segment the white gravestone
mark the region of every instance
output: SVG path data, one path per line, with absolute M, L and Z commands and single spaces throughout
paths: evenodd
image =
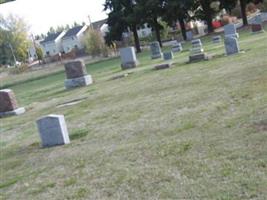
M 225 45 L 226 55 L 231 55 L 236 54 L 240 52 L 240 50 L 237 38 L 233 37 L 226 37 L 225 40 Z
M 43 148 L 44 147 L 53 147 L 53 146 L 69 144 L 70 142 L 69 136 L 64 116 L 62 115 L 49 115 L 45 117 L 38 120 L 37 119 L 37 124 Z
M 120 51 L 121 63 L 122 61 L 121 66 L 123 70 L 128 69 L 134 68 L 137 67 L 138 63 L 138 62 L 135 51 L 134 47 L 128 47 L 126 48 L 121 48 Z
M 239 38 L 239 34 L 237 33 L 235 24 L 229 24 L 224 26 L 224 31 L 225 37 L 234 37 Z

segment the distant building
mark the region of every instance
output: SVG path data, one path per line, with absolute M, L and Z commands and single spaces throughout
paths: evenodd
M 55 33 L 56 34 L 51 34 L 44 39 L 44 40 L 40 42 L 41 47 L 45 56 L 53 56 L 58 54 L 62 52 L 63 51 L 62 42 L 62 38 L 65 34 L 66 33 L 64 30 L 63 32 Z
M 85 34 L 88 29 L 88 26 L 86 25 L 82 26 L 78 26 L 71 29 L 67 31 L 65 35 L 62 38 L 62 46 L 64 53 L 68 53 L 72 51 L 74 49 L 83 49 L 84 47 L 83 42 L 82 42 L 84 38 Z

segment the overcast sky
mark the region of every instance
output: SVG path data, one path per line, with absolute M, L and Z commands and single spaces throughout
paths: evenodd
M 97 21 L 106 18 L 106 14 L 103 11 L 103 4 L 106 0 L 15 0 L 17 1 L 4 4 L 0 4 L 0 14 L 6 16 L 10 14 L 14 14 L 24 18 L 31 28 L 31 32 L 35 34 L 46 33 L 51 26 L 56 27 L 60 25 L 73 24 L 74 21 L 79 22 L 86 22 L 88 25 L 88 15 L 90 15 L 92 22 Z

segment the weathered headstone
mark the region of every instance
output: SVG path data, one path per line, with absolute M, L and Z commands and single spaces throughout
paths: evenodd
M 21 107 L 22 108 L 18 108 L 18 106 L 15 95 L 12 90 L 8 89 L 4 89 L 6 90 L 0 90 L 0 117 L 4 117 L 8 116 L 17 115 L 23 114 L 25 112 L 25 108 Z
M 69 135 L 68 132 L 64 117 L 63 115 L 49 115 L 45 117 L 38 120 L 37 119 L 37 124 L 43 148 L 44 147 L 51 147 L 59 145 L 64 145 L 70 143 Z
M 195 62 L 203 60 L 207 60 L 208 58 L 207 54 L 205 53 L 204 52 L 204 51 L 201 40 L 199 39 L 195 39 L 197 40 L 192 40 L 192 49 L 190 51 L 189 61 L 191 62 Z
M 184 49 L 183 48 L 180 42 L 179 44 L 177 41 L 174 41 L 172 44 L 172 51 L 173 53 L 180 52 Z
M 259 15 L 256 15 L 251 25 L 252 33 L 260 33 L 264 32 L 262 21 L 262 19 L 261 14 L 257 14 Z
M 239 34 L 237 32 L 235 24 L 228 24 L 224 26 L 224 31 L 225 37 L 234 37 L 239 38 Z
M 65 88 L 68 89 L 85 86 L 92 84 L 93 82 L 91 75 L 88 75 L 87 72 L 84 62 L 80 60 L 76 61 L 72 61 L 65 64 L 66 79 L 65 82 Z
M 226 37 L 225 40 L 225 45 L 226 55 L 230 55 L 239 53 L 240 51 L 240 50 L 237 38 L 233 37 Z
M 186 37 L 188 41 L 194 40 L 193 39 L 193 32 L 191 30 L 186 32 Z
M 150 44 L 151 56 L 152 59 L 162 58 L 162 53 L 159 42 L 157 41 L 155 42 L 153 42 Z
M 212 39 L 212 40 L 214 44 L 219 43 L 223 42 L 222 41 L 222 39 L 220 35 L 216 36 L 215 35 Z
M 135 50 L 134 47 L 126 47 L 128 48 L 124 48 L 120 49 L 121 63 L 122 61 L 121 66 L 123 70 L 129 69 L 137 67 L 138 63 L 136 56 Z
M 172 60 L 173 59 L 173 55 L 172 51 L 168 52 L 164 52 L 163 54 L 164 60 Z

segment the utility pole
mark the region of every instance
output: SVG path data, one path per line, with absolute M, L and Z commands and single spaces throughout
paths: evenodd
M 90 25 L 91 30 L 93 30 L 93 27 L 90 15 L 88 15 L 89 23 L 89 27 Z

